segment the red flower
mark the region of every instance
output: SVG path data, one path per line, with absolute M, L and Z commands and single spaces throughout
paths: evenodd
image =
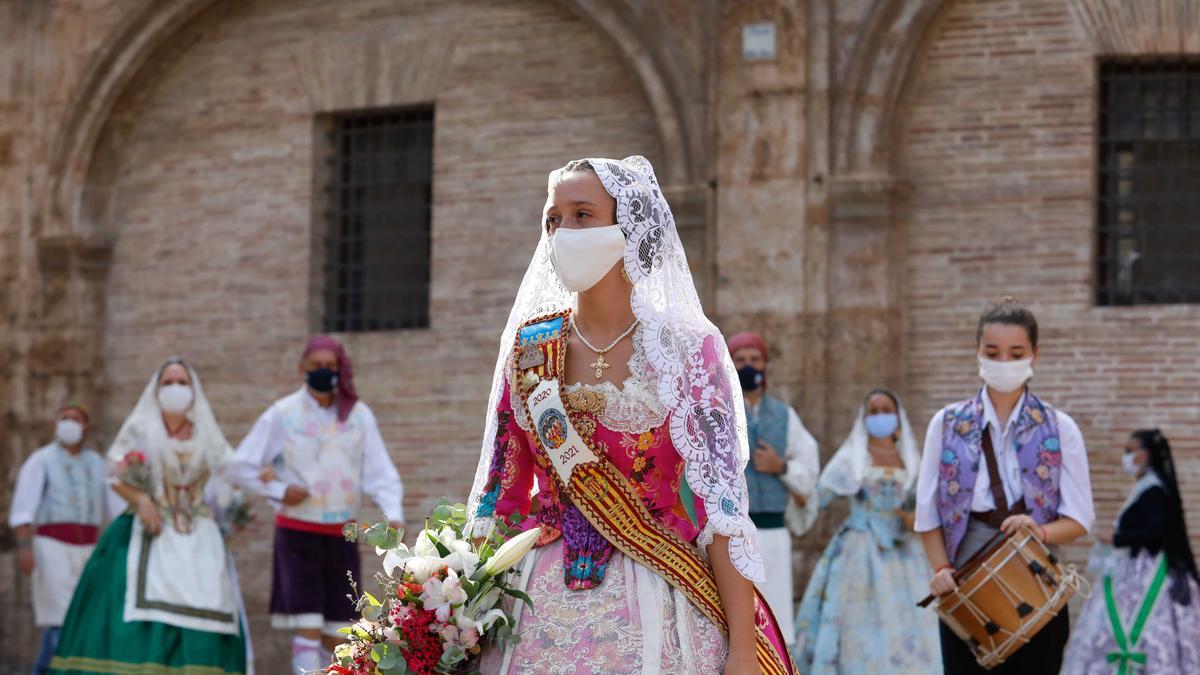
M 401 620 L 399 630 L 405 637 L 407 645 L 401 648 L 401 654 L 405 659 L 408 669 L 420 675 L 433 674 L 442 654 L 442 642 L 439 636 L 431 631 L 431 626 L 436 620 L 436 613 L 432 610 L 418 610 L 411 612 Z
M 139 451 L 134 450 L 127 453 L 124 457 L 124 461 L 130 464 L 145 464 L 146 459 L 144 454 Z

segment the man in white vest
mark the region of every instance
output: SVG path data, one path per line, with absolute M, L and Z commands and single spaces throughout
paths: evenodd
M 358 518 L 363 492 L 376 502 L 390 523 L 398 527 L 403 523 L 401 479 L 387 451 L 372 411 L 356 398 L 351 362 L 341 344 L 329 336 L 309 339 L 298 368 L 305 382 L 301 389 L 275 402 L 259 419 L 238 448 L 228 470 L 233 481 L 270 499 L 277 509 L 270 608 L 273 628 L 293 631 L 293 670 L 314 671 L 330 665 L 331 651 L 343 638 L 336 631 L 359 618 L 348 596 L 352 593 L 346 571 L 358 582 L 361 564 L 357 544 L 344 540 L 343 525 Z
M 84 446 L 89 420 L 88 410 L 78 403 L 68 403 L 58 411 L 53 442 L 35 451 L 21 466 L 13 493 L 8 524 L 16 533 L 20 572 L 30 575 L 35 624 L 43 629 L 40 651 L 34 673 L 46 673 L 58 640 L 58 633 L 85 565 L 98 540 L 99 528 L 106 519 L 106 463 L 99 453 Z

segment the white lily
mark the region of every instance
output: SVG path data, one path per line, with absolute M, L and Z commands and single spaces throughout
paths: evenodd
M 468 597 L 466 592 L 462 587 L 459 577 L 451 568 L 444 580 L 437 577 L 430 577 L 422 584 L 424 589 L 420 597 L 424 609 L 435 611 L 438 621 L 444 622 L 449 619 L 452 609 L 465 603 Z
M 494 576 L 509 569 L 518 563 L 535 545 L 541 533 L 539 527 L 534 527 L 519 534 L 505 542 L 485 564 L 484 569 L 486 574 Z
M 467 607 L 467 613 L 472 616 L 478 614 L 481 609 L 490 609 L 496 607 L 501 597 L 501 590 L 494 586 L 486 592 L 472 600 Z
M 441 557 L 433 540 L 437 538 L 437 533 L 426 530 L 421 530 L 418 534 L 415 542 L 411 550 L 414 555 L 424 557 Z
M 392 576 L 395 568 L 403 566 L 406 560 L 412 559 L 412 554 L 407 548 L 402 546 L 396 549 L 384 550 L 382 564 L 386 575 Z
M 442 563 L 439 558 L 435 557 L 414 556 L 403 561 L 403 571 L 408 574 L 411 574 L 415 583 L 423 584 L 440 568 Z
M 479 563 L 479 556 L 473 551 L 469 542 L 458 540 L 454 540 L 448 546 L 451 551 L 450 555 L 443 557 L 442 562 L 453 569 L 460 572 L 469 578 L 475 571 Z
M 453 543 L 460 540 L 454 530 L 448 527 L 444 527 L 437 533 L 437 537 L 442 544 L 448 548 L 450 548 Z

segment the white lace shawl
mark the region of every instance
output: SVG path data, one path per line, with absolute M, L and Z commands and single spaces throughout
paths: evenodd
M 617 221 L 626 237 L 624 268 L 633 283 L 632 310 L 641 323 L 647 364 L 661 406 L 670 412 L 670 429 L 675 449 L 683 459 L 689 488 L 704 504 L 708 519 L 706 537 L 717 533 L 729 538 L 729 556 L 740 573 L 751 580 L 764 579 L 763 561 L 756 542 L 756 530 L 748 516 L 749 504 L 743 471 L 748 458 L 745 412 L 736 373 L 719 329 L 704 315 L 673 217 L 648 160 L 635 155 L 622 160 L 588 158 L 605 188 L 616 201 Z M 576 297 L 562 286 L 549 261 L 549 238 L 544 230 L 522 282 L 500 340 L 479 463 L 468 503 L 468 513 L 476 515 L 490 465 L 496 431 L 496 408 L 500 400 L 517 327 L 532 318 L 575 306 Z M 475 527 L 487 527 L 487 523 L 478 518 Z M 557 172 L 550 174 L 551 185 L 557 178 Z
M 142 451 L 151 469 L 155 495 L 162 497 L 164 473 L 169 475 L 173 482 L 189 483 L 206 470 L 211 477 L 220 477 L 224 466 L 232 456 L 232 450 L 222 433 L 205 395 L 200 380 L 192 367 L 181 359 L 171 358 L 159 367 L 149 381 L 134 408 L 120 428 L 107 454 L 110 464 L 115 465 L 130 451 Z M 163 370 L 170 364 L 181 364 L 187 369 L 193 390 L 193 403 L 185 415 L 193 424 L 192 438 L 187 441 L 171 444 L 162 420 L 162 412 L 157 398 L 159 381 Z M 178 449 L 189 451 L 191 455 L 185 467 L 179 464 Z
M 818 483 L 818 491 L 843 496 L 852 496 L 860 490 L 871 462 L 868 446 L 869 438 L 865 423 L 865 401 L 859 408 L 857 417 L 850 433 L 821 473 Z M 900 437 L 897 445 L 906 473 L 905 492 L 911 490 L 919 473 L 920 461 L 920 452 L 904 406 L 898 395 L 888 392 L 897 401 Z

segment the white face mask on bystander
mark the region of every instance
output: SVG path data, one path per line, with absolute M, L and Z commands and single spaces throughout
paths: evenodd
M 1136 454 L 1132 452 L 1125 452 L 1122 457 L 1122 466 L 1125 472 L 1135 476 L 1139 474 L 1142 468 L 1140 464 L 1138 463 Z
M 82 439 L 84 430 L 83 425 L 74 420 L 68 419 L 60 419 L 56 425 L 56 439 L 63 445 L 69 447 L 78 444 Z
M 550 261 L 559 278 L 568 291 L 585 292 L 594 286 L 624 257 L 625 237 L 619 225 L 574 229 L 558 228 L 550 240 Z
M 1014 391 L 1022 386 L 1033 376 L 1032 357 L 1013 361 L 999 361 L 979 356 L 979 376 L 985 383 L 994 390 L 1001 393 L 1008 393 Z
M 185 412 L 190 408 L 193 401 L 193 393 L 191 388 L 185 384 L 169 384 L 159 388 L 157 397 L 162 410 L 169 413 L 178 414 Z

